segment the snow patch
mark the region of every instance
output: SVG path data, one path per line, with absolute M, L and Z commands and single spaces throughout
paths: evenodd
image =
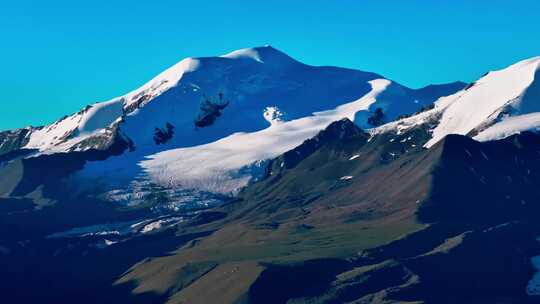
M 173 217 L 171 218 L 161 219 L 153 222 L 144 226 L 140 232 L 144 234 L 149 233 L 153 231 L 161 229 L 172 224 L 177 224 L 183 221 L 183 217 Z
M 526 130 L 535 129 L 540 126 L 540 119 L 537 114 L 540 110 L 540 104 L 537 100 L 540 96 L 540 57 L 536 57 L 519 62 L 504 69 L 489 73 L 468 87 L 451 95 L 439 98 L 435 103 L 433 108 L 410 117 L 405 118 L 368 130 L 372 135 L 389 132 L 394 132 L 398 135 L 417 126 L 425 124 L 432 124 L 436 125 L 432 130 L 432 137 L 424 146 L 428 148 L 432 146 L 448 134 L 458 134 L 465 135 L 475 131 L 479 132 L 474 139 L 483 141 L 498 139 Z M 506 117 L 499 121 L 501 116 L 515 116 L 513 117 Z
M 436 109 L 442 112 L 442 116 L 438 125 L 433 131 L 433 137 L 426 143 L 425 147 L 431 147 L 445 136 L 449 134 L 459 134 L 463 135 L 467 134 L 483 124 L 487 124 L 491 120 L 495 120 L 498 115 L 506 106 L 511 105 L 519 106 L 523 111 L 529 106 L 527 101 L 522 98 L 523 94 L 531 85 L 535 79 L 535 75 L 540 65 L 540 57 L 536 57 L 531 59 L 519 62 L 505 69 L 489 73 L 476 82 L 473 86 L 450 96 L 439 99 L 436 103 Z M 537 102 L 534 99 L 530 102 Z
M 275 106 L 270 106 L 272 107 L 267 107 L 264 109 L 263 116 L 267 122 L 268 121 L 271 125 L 276 125 L 282 122 L 283 113 L 279 110 L 279 108 Z
M 224 58 L 236 59 L 240 59 L 245 58 L 254 60 L 258 62 L 262 63 L 262 61 L 258 51 L 256 49 L 250 48 L 244 48 L 246 49 L 242 49 L 234 51 L 225 55 L 220 56 Z
M 500 139 L 529 130 L 538 130 L 540 127 L 540 113 L 531 113 L 513 117 L 508 117 L 486 129 L 473 138 L 476 140 L 481 141 L 487 141 Z

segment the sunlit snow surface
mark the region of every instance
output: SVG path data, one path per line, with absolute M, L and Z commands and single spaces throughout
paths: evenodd
M 31 133 L 28 144 L 24 147 L 30 149 L 37 149 L 45 153 L 62 152 L 68 150 L 73 146 L 85 139 L 96 134 L 107 132 L 106 128 L 110 126 L 121 119 L 123 112 L 123 99 L 116 99 L 108 102 L 97 103 L 86 108 L 77 113 L 60 120 L 53 124 Z
M 523 61 L 509 67 L 503 70 L 491 72 L 479 80 L 470 88 L 462 94 L 460 93 L 451 97 L 443 98 L 437 102 L 436 106 L 444 109 L 439 125 L 433 130 L 433 138 L 425 145 L 429 147 L 444 137 L 449 134 L 466 134 L 491 119 L 496 119 L 499 113 L 504 110 L 504 106 L 513 106 L 522 113 L 526 113 L 532 110 L 540 110 L 540 102 L 537 100 L 526 100 L 523 94 L 535 79 L 535 75 L 540 63 L 540 57 L 534 59 Z
M 511 117 L 503 118 L 502 121 L 496 123 L 480 133 L 473 138 L 480 141 L 486 141 L 499 139 L 503 138 L 525 131 L 530 130 L 537 131 L 540 126 L 540 113 L 532 113 Z
M 332 67 L 316 67 L 305 65 L 270 47 L 237 50 L 221 57 L 210 57 L 184 60 L 158 76 L 141 88 L 121 97 L 126 113 L 119 124 L 120 131 L 133 142 L 134 150 L 99 162 L 89 162 L 73 179 L 80 185 L 100 186 L 108 199 L 134 204 L 145 199 L 147 185 L 154 185 L 179 191 L 190 189 L 195 198 L 206 192 L 233 194 L 249 182 L 258 178 L 264 173 L 266 161 L 297 146 L 336 120 L 347 117 L 363 128 L 369 127 L 366 120 L 376 107 L 384 108 L 386 119 L 391 120 L 404 113 L 410 113 L 435 100 L 419 91 L 406 88 L 372 73 Z M 193 120 L 200 115 L 201 102 L 212 99 L 226 105 L 219 117 L 210 126 L 196 127 Z M 153 139 L 156 128 L 164 129 L 167 124 L 174 126 L 174 134 L 168 142 L 157 145 Z
M 368 109 L 378 95 L 391 83 L 387 80 L 379 79 L 370 81 L 372 89 L 368 94 L 353 102 L 340 106 L 333 110 L 315 113 L 311 116 L 278 124 L 273 125 L 261 131 L 248 133 L 237 133 L 212 143 L 189 148 L 173 149 L 150 156 L 148 160 L 142 161 L 141 165 L 152 181 L 158 184 L 166 184 L 220 193 L 231 193 L 246 185 L 254 175 L 252 170 L 242 170 L 260 160 L 271 159 L 299 145 L 305 140 L 315 135 L 332 122 L 346 117 L 353 121 L 355 114 L 359 111 Z
M 399 134 L 409 129 L 426 123 L 430 123 L 435 125 L 432 131 L 432 137 L 424 146 L 429 148 L 449 134 L 457 134 L 466 135 L 472 133 L 476 133 L 475 139 L 482 141 L 500 139 L 527 130 L 537 130 L 540 126 L 540 64 L 540 57 L 536 57 L 519 62 L 504 69 L 488 73 L 470 86 L 451 95 L 439 98 L 435 103 L 434 108 L 410 117 L 395 121 L 371 130 L 372 134 L 395 131 Z

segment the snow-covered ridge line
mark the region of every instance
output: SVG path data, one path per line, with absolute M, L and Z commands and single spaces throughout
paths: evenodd
M 198 59 L 187 57 L 158 75 L 139 88 L 121 97 L 124 101 L 124 107 L 128 113 L 142 106 L 153 98 L 161 94 L 172 87 L 176 86 L 185 73 L 188 73 L 196 70 L 201 62 Z
M 71 148 L 85 139 L 98 134 L 105 134 L 109 131 L 107 128 L 121 121 L 123 113 L 123 106 L 122 99 L 116 99 L 107 102 L 103 102 L 88 106 L 80 112 L 64 118 L 48 126 L 38 129 L 34 129 L 30 135 L 28 142 L 24 148 L 33 149 L 37 149 L 41 151 L 47 151 L 50 153 L 67 151 Z
M 433 137 L 426 145 L 428 148 L 449 134 L 467 134 L 483 124 L 491 123 L 487 120 L 491 117 L 495 118 L 500 113 L 508 106 L 513 108 L 519 113 L 527 113 L 533 110 L 540 109 L 537 101 L 525 100 L 523 94 L 531 85 L 535 79 L 535 75 L 540 63 L 540 57 L 537 57 L 519 62 L 505 69 L 489 73 L 476 82 L 473 86 L 457 98 L 453 100 L 444 99 L 435 103 L 443 109 L 443 113 L 439 124 L 433 131 Z
M 512 135 L 531 130 L 536 131 L 540 130 L 540 112 L 533 113 L 525 114 L 519 116 L 507 117 L 489 127 L 474 137 L 475 140 L 482 141 L 488 141 L 500 139 L 508 137 Z
M 540 117 L 535 113 L 540 112 L 540 57 L 535 57 L 517 63 L 501 70 L 490 72 L 466 88 L 451 95 L 442 97 L 436 101 L 433 108 L 418 114 L 370 130 L 372 134 L 391 131 L 399 132 L 427 123 L 435 125 L 432 131 L 432 138 L 424 145 L 427 149 L 449 134 L 472 135 L 478 140 L 490 140 L 499 139 L 525 130 L 536 129 L 540 128 Z
M 31 133 L 28 143 L 24 148 L 35 149 L 49 153 L 69 151 L 70 148 L 85 139 L 98 134 L 103 134 L 107 132 L 106 128 L 109 128 L 115 124 L 121 122 L 125 114 L 129 114 L 169 89 L 175 86 L 185 73 L 195 70 L 198 64 L 197 59 L 186 58 L 160 74 L 139 88 L 123 96 L 115 98 L 109 101 L 95 103 L 76 113 L 59 120 L 52 124 L 36 130 Z
M 234 59 L 242 58 L 246 58 L 254 60 L 258 62 L 263 63 L 258 52 L 255 50 L 251 48 L 246 48 L 248 49 L 243 49 L 237 50 L 227 54 L 221 56 L 219 57 Z

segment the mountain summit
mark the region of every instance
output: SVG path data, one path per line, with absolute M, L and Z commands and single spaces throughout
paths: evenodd
M 266 46 L 252 48 L 240 49 L 219 57 L 234 59 L 244 59 L 253 60 L 263 64 L 266 64 L 272 66 L 280 66 L 294 64 L 300 64 L 300 63 L 280 50 L 278 50 L 269 45 L 264 45 Z

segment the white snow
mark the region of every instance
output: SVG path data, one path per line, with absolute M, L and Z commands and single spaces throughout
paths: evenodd
M 112 126 L 113 124 L 121 121 L 124 114 L 124 109 L 139 100 L 141 97 L 146 96 L 145 102 L 138 106 L 143 106 L 151 100 L 173 87 L 176 86 L 185 73 L 193 71 L 197 69 L 199 61 L 192 58 L 186 58 L 160 74 L 141 87 L 123 96 L 104 102 L 95 103 L 87 108 L 43 128 L 33 130 L 30 136 L 29 141 L 25 148 L 38 150 L 45 153 L 64 152 L 81 141 L 89 137 L 100 133 L 104 133 L 106 128 Z
M 28 143 L 25 148 L 33 149 L 37 149 L 44 150 L 55 144 L 60 143 L 77 129 L 79 124 L 81 120 L 81 114 L 75 114 L 62 120 L 58 121 L 53 124 L 38 130 L 33 131 L 31 135 Z
M 128 114 L 121 126 L 122 131 L 131 139 L 139 150 L 143 149 L 149 155 L 171 148 L 189 147 L 210 143 L 238 132 L 252 132 L 261 130 L 270 124 L 277 124 L 282 119 L 280 113 L 287 113 L 287 119 L 292 120 L 311 115 L 313 112 L 326 110 L 354 100 L 365 94 L 369 89 L 367 82 L 375 78 L 374 74 L 350 70 L 336 69 L 339 73 L 333 72 L 331 78 L 326 68 L 309 67 L 298 62 L 279 51 L 269 47 L 239 50 L 220 57 L 211 57 L 192 59 L 188 62 L 197 61 L 196 66 L 185 64 L 175 72 L 183 75 L 159 77 L 151 82 L 158 84 L 166 80 L 167 84 L 155 91 L 142 89 L 124 98 L 126 106 L 138 100 L 144 100 L 139 109 Z M 219 101 L 226 105 L 221 114 L 210 126 L 195 128 L 194 121 L 201 113 L 201 104 L 209 100 L 215 103 Z M 176 127 L 174 136 L 168 145 L 156 148 L 153 138 L 155 128 L 163 128 L 167 122 Z M 245 56 L 256 54 L 263 61 L 245 60 Z
M 266 107 L 264 110 L 263 115 L 266 121 L 268 121 L 271 125 L 275 125 L 280 123 L 283 122 L 282 117 L 283 117 L 283 113 L 279 110 L 279 108 L 275 106 L 270 106 L 272 107 Z
M 522 61 L 502 70 L 489 73 L 476 82 L 471 88 L 459 92 L 453 95 L 439 99 L 436 103 L 436 109 L 442 112 L 442 116 L 438 125 L 433 131 L 432 139 L 426 143 L 426 147 L 430 147 L 440 140 L 445 136 L 449 134 L 460 134 L 465 135 L 483 124 L 487 124 L 496 119 L 505 106 L 514 106 L 522 111 L 535 107 L 528 104 L 530 102 L 523 99 L 523 95 L 535 79 L 535 75 L 540 65 L 540 57 Z M 538 101 L 530 100 L 533 102 L 538 103 Z
M 119 242 L 115 241 L 113 241 L 105 239 L 104 241 L 106 246 L 110 246 L 115 244 Z
M 396 132 L 398 135 L 416 126 L 431 122 L 438 123 L 432 131 L 432 137 L 424 146 L 428 148 L 432 146 L 448 134 L 457 134 L 466 135 L 473 131 L 479 132 L 475 139 L 484 141 L 502 138 L 525 130 L 536 129 L 540 126 L 540 116 L 536 114 L 540 111 L 540 71 L 540 57 L 536 57 L 519 62 L 504 69 L 489 73 L 477 81 L 473 86 L 437 100 L 433 109 L 369 130 L 372 135 L 388 132 Z
M 540 112 L 505 118 L 503 120 L 491 126 L 480 133 L 474 137 L 475 140 L 482 141 L 487 141 L 500 139 L 505 138 L 514 134 L 529 130 L 538 130 L 540 127 Z
M 312 137 L 332 122 L 346 117 L 353 121 L 356 112 L 368 109 L 370 105 L 376 101 L 376 97 L 391 83 L 384 79 L 369 81 L 373 89 L 360 99 L 340 106 L 333 110 L 315 113 L 311 116 L 281 123 L 257 132 L 245 133 L 237 133 L 212 143 L 188 148 L 173 149 L 150 156 L 148 160 L 142 161 L 141 165 L 154 183 L 209 191 L 220 193 L 233 193 L 248 183 L 252 177 L 252 170 L 249 169 L 249 165 L 260 160 L 273 158 L 299 145 L 306 139 Z
M 170 226 L 170 225 L 179 223 L 184 220 L 183 219 L 182 217 L 172 217 L 170 218 L 160 219 L 156 221 L 152 222 L 148 224 L 143 227 L 140 232 L 144 234 L 149 233 L 155 230 L 158 230 L 164 227 Z
M 78 129 L 81 135 L 91 133 L 109 126 L 119 118 L 123 115 L 123 99 L 117 99 L 111 101 L 99 103 L 93 105 L 82 115 L 81 120 L 79 124 Z
M 258 62 L 262 63 L 261 56 L 260 56 L 258 51 L 252 48 L 245 48 L 247 49 L 242 49 L 234 51 L 225 55 L 220 56 L 224 58 L 235 59 L 241 59 L 245 58 L 254 60 Z
M 31 133 L 28 144 L 24 148 L 35 149 L 42 151 L 49 150 L 49 153 L 62 151 L 98 132 L 103 132 L 105 128 L 110 126 L 121 119 L 123 112 L 123 99 L 116 99 L 108 102 L 97 103 L 77 113 L 58 121 L 51 125 L 35 131 Z
M 154 230 L 160 229 L 161 227 L 161 221 L 158 221 L 145 225 L 141 231 L 141 233 L 148 233 Z
M 185 58 L 179 62 L 158 75 L 141 87 L 123 96 L 124 102 L 124 106 L 127 107 L 134 103 L 141 97 L 145 95 L 149 95 L 148 101 L 177 85 L 184 75 L 186 73 L 195 71 L 199 66 L 200 62 L 198 59 L 190 58 Z

